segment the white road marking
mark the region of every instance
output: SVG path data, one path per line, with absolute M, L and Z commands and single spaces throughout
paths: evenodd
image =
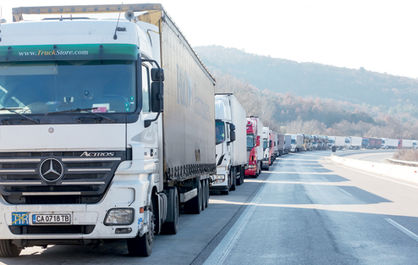
M 311 172 L 293 171 L 264 171 L 261 173 L 266 174 L 286 174 L 284 175 L 290 174 L 307 175 L 333 175 L 336 173 L 334 172 Z
M 261 198 L 261 194 L 265 186 L 262 186 L 250 203 L 244 203 L 249 206 L 247 207 L 239 218 L 218 245 L 213 251 L 203 264 L 206 265 L 213 265 L 224 264 L 228 256 L 248 223 L 252 217 L 256 209 L 259 205 Z
M 395 227 L 408 236 L 418 242 L 418 235 L 417 235 L 413 232 L 409 230 L 395 221 L 389 218 L 385 218 L 386 221 Z
M 354 196 L 350 193 L 341 188 L 338 189 L 345 194 L 350 197 L 352 197 Z

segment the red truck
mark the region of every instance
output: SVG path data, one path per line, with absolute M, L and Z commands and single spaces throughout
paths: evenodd
M 261 163 L 263 156 L 263 150 L 260 144 L 260 139 L 262 131 L 263 126 L 259 118 L 255 117 L 247 118 L 247 128 L 246 126 L 247 134 L 247 153 L 248 163 L 245 169 L 245 176 L 256 177 L 260 174 L 261 170 Z

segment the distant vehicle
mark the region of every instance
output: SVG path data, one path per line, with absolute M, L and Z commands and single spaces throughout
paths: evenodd
M 279 144 L 278 140 L 279 134 L 274 131 L 272 131 L 272 137 L 273 153 L 273 161 L 278 157 L 280 156 Z
M 245 176 L 256 177 L 261 173 L 261 165 L 263 157 L 263 147 L 261 142 L 263 125 L 259 117 L 248 117 L 247 120 L 247 125 L 246 129 L 247 137 L 247 159 L 248 163 L 245 170 Z
M 275 148 L 275 137 L 277 137 L 275 133 L 271 130 L 269 130 L 269 145 L 270 151 L 269 149 L 270 156 L 269 165 L 271 166 L 273 163 L 276 157 Z
M 354 136 L 350 136 L 349 139 L 349 149 L 353 149 L 357 150 L 361 149 L 362 143 L 362 137 Z
M 322 150 L 327 150 L 329 148 L 328 143 L 328 136 L 320 135 L 319 138 L 319 149 Z
M 236 185 L 241 185 L 244 181 L 245 167 L 247 163 L 246 148 L 246 127 L 247 123 L 246 116 L 246 112 L 236 97 L 231 93 L 225 93 L 221 94 L 216 94 L 215 98 L 216 150 L 217 172 L 215 181 L 211 183 L 211 190 L 218 190 L 226 194 L 231 190 L 235 190 Z
M 303 135 L 301 134 L 290 134 L 291 138 L 291 147 L 290 151 L 293 152 L 299 152 L 303 150 Z
M 262 132 L 262 137 L 263 153 L 263 157 L 262 164 L 261 168 L 265 170 L 269 170 L 269 167 L 271 163 L 270 141 L 270 131 L 269 127 L 263 127 Z
M 335 146 L 335 141 L 336 137 L 334 136 L 328 136 L 327 144 L 328 148 L 333 148 L 331 147 Z
M 278 151 L 280 156 L 285 154 L 285 135 L 283 134 L 277 134 L 277 141 Z
M 285 134 L 284 137 L 284 142 L 283 153 L 285 154 L 289 154 L 287 153 L 291 152 L 292 146 L 291 144 L 292 140 L 292 136 L 289 134 Z
M 312 147 L 313 138 L 312 135 L 304 134 L 303 134 L 303 139 L 304 137 L 303 142 L 304 142 L 303 144 L 303 148 L 305 151 L 309 151 L 313 150 Z
M 414 141 L 412 140 L 405 139 L 401 139 L 401 144 L 400 148 L 406 149 L 410 149 L 414 148 Z
M 365 137 L 364 137 L 362 139 L 362 147 L 363 149 L 367 149 L 369 145 L 369 138 Z
M 335 141 L 334 145 L 340 150 L 345 149 L 348 147 L 349 143 L 349 139 L 347 137 L 343 136 L 335 136 Z
M 376 138 L 370 137 L 372 138 L 367 138 L 369 139 L 368 142 L 368 146 L 365 148 L 370 149 L 380 149 L 382 145 L 382 139 L 380 138 Z
M 382 147 L 380 148 L 385 149 L 394 149 L 398 148 L 398 146 L 399 140 L 397 139 L 386 138 L 382 138 Z
M 320 145 L 319 140 L 320 142 L 319 136 L 315 135 L 313 135 L 312 138 L 312 142 L 311 146 L 312 150 L 318 150 L 320 149 Z

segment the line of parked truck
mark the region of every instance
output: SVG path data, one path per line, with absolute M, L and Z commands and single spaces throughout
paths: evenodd
M 347 136 L 328 136 L 329 146 L 335 146 L 338 150 L 347 149 L 351 150 L 368 149 L 418 149 L 418 140 L 404 139 L 383 138 L 369 137 Z
M 248 117 L 243 107 L 232 93 L 215 94 L 215 80 L 200 60 L 178 28 L 160 4 L 126 4 L 122 5 L 102 5 L 27 7 L 13 8 L 13 23 L 5 23 L 1 20 L 0 47 L 0 257 L 17 257 L 24 247 L 69 244 L 97 244 L 107 240 L 126 240 L 128 253 L 137 256 L 150 256 L 155 234 L 177 234 L 180 213 L 198 214 L 208 206 L 210 191 L 227 194 L 243 183 L 245 177 L 256 177 L 264 170 L 268 170 L 278 155 L 307 150 L 324 150 L 333 145 L 347 146 L 347 138 L 294 134 L 281 134 L 264 125 L 259 117 Z M 385 146 L 393 146 L 391 139 L 381 139 Z M 401 146 L 417 145 L 404 139 Z M 370 138 L 366 146 L 380 145 Z M 350 142 L 359 147 L 358 138 Z M 34 16 L 26 22 L 24 16 Z

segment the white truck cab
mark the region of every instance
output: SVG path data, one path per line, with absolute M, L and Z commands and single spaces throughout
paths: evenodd
M 216 150 L 217 172 L 215 181 L 211 185 L 211 189 L 219 191 L 223 193 L 228 194 L 230 190 L 235 190 L 236 186 L 240 185 L 244 182 L 245 168 L 247 163 L 246 142 L 246 112 L 237 99 L 232 93 L 220 93 L 215 95 L 215 106 Z

